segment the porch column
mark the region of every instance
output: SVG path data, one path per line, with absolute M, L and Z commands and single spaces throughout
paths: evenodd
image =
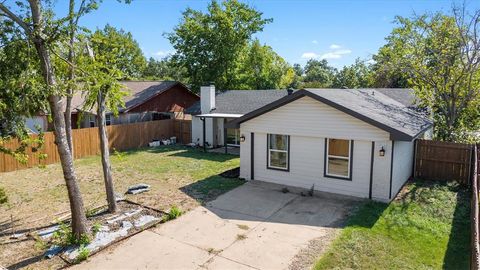
M 224 140 L 225 154 L 228 154 L 227 139 L 227 130 L 226 125 L 227 121 L 225 117 L 224 120 Z
M 206 121 L 205 117 L 201 117 L 200 119 L 203 123 L 202 122 L 203 142 L 203 149 L 205 153 L 206 151 Z

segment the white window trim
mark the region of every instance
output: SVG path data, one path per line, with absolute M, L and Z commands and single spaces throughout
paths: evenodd
M 276 169 L 286 171 L 290 170 L 289 169 L 289 155 L 290 137 L 289 135 L 279 134 L 267 134 L 267 139 L 268 159 L 268 164 L 267 168 L 270 169 Z M 285 150 L 271 149 L 270 147 L 270 135 L 275 135 L 286 136 L 287 138 L 287 146 L 286 144 L 287 150 Z M 286 153 L 286 167 L 280 167 L 271 165 L 271 152 L 277 152 Z
M 352 144 L 352 140 L 346 140 L 348 141 L 349 145 L 348 152 L 348 157 L 332 155 L 329 154 L 329 145 L 330 139 L 334 139 L 336 138 L 326 138 L 327 142 L 326 155 L 325 167 L 326 165 L 325 171 L 325 175 L 334 177 L 346 179 L 350 179 L 351 175 L 351 159 L 352 154 L 351 150 Z M 329 172 L 329 158 L 335 158 L 339 159 L 348 160 L 347 169 L 348 173 L 347 176 L 330 173 Z M 347 139 L 336 139 L 338 140 L 345 140 Z
M 109 115 L 108 113 L 105 117 L 105 125 L 108 126 L 112 124 L 111 117 L 110 113 Z

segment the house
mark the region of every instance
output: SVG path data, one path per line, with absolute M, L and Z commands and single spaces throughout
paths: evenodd
M 199 100 L 198 96 L 189 90 L 186 86 L 179 82 L 175 81 L 123 81 L 121 82 L 125 87 L 124 91 L 128 91 L 128 95 L 124 97 L 125 107 L 119 109 L 119 115 L 115 118 L 111 112 L 107 112 L 106 117 L 106 125 L 126 124 L 131 123 L 168 119 L 189 119 L 192 117 L 184 113 L 185 110 Z M 93 127 L 97 126 L 96 119 L 96 109 L 84 110 L 85 95 L 81 92 L 77 92 L 72 99 L 72 128 L 78 128 Z
M 423 136 L 431 130 L 432 124 L 427 117 L 377 89 L 306 89 L 292 92 L 268 104 L 234 119 L 226 124 L 226 128 L 239 129 L 240 137 L 240 176 L 248 180 L 257 180 L 276 183 L 281 185 L 298 187 L 383 201 L 390 201 L 397 193 L 412 174 L 414 155 L 414 140 Z
M 231 90 L 220 93 L 216 93 L 214 85 L 201 87 L 201 101 L 197 102 L 185 111 L 192 116 L 192 143 L 210 148 L 223 147 L 240 147 L 240 133 L 238 128 L 225 128 L 225 123 L 248 113 L 277 100 L 287 95 L 287 91 L 277 90 Z

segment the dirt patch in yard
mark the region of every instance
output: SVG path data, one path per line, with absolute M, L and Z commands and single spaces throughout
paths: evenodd
M 167 211 L 174 205 L 183 211 L 187 211 L 243 183 L 237 179 L 228 179 L 218 175 L 223 172 L 239 166 L 239 157 L 224 154 L 206 153 L 190 148 L 174 146 L 118 153 L 111 156 L 115 191 L 129 200 L 159 210 Z M 14 266 L 23 260 L 25 266 L 44 269 L 57 269 L 65 264 L 61 259 L 43 260 L 42 246 L 32 240 L 11 239 L 13 234 L 33 231 L 69 217 L 69 205 L 61 167 L 57 163 L 41 168 L 35 168 L 0 174 L 0 186 L 4 188 L 9 198 L 8 203 L 0 206 L 0 243 L 9 243 L 0 245 L 0 266 Z M 106 204 L 102 170 L 99 156 L 75 160 L 76 174 L 82 193 L 87 212 Z M 123 195 L 130 185 L 144 183 L 151 186 L 151 191 L 135 195 Z

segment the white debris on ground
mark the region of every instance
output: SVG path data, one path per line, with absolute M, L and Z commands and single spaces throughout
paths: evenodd
M 60 253 L 63 249 L 63 247 L 55 245 L 54 245 L 47 249 L 44 255 L 46 258 L 50 259 Z
M 150 189 L 150 185 L 143 183 L 141 183 L 136 185 L 130 186 L 126 192 L 126 194 L 133 194 L 133 195 L 149 191 Z
M 23 238 L 27 235 L 24 233 L 16 233 L 12 235 L 11 234 L 10 239 L 18 239 Z
M 157 218 L 151 215 L 144 215 L 146 216 L 142 216 L 136 220 L 135 220 L 134 224 L 135 228 L 139 229 L 146 225 L 155 221 L 159 220 L 159 218 Z
M 109 244 L 119 238 L 124 237 L 128 235 L 128 231 L 133 227 L 132 223 L 128 221 L 123 221 L 120 229 L 116 231 L 111 232 L 107 231 L 99 231 L 96 235 L 94 240 L 90 243 L 84 247 L 90 251 L 90 253 L 94 252 L 100 248 Z M 75 260 L 79 254 L 79 247 L 75 247 L 77 248 L 68 249 L 64 254 L 71 260 Z
M 127 218 L 135 215 L 141 212 L 142 210 L 143 209 L 139 208 L 119 215 L 116 215 L 112 217 L 106 221 L 108 224 L 112 224 L 123 220 Z
M 59 229 L 59 225 L 55 225 L 50 227 L 49 227 L 43 230 L 37 232 L 38 236 L 39 236 L 44 240 L 49 238 L 52 237 L 53 233 L 57 231 Z
M 134 228 L 137 229 L 143 229 L 147 225 L 160 220 L 160 219 L 154 216 L 150 215 L 141 215 L 132 222 L 123 220 L 140 214 L 143 210 L 142 208 L 138 208 L 122 214 L 113 216 L 112 218 L 106 221 L 105 225 L 101 226 L 94 239 L 87 245 L 83 247 L 89 250 L 90 254 L 98 250 L 103 247 L 107 246 L 116 240 L 124 237 L 128 235 L 130 230 Z M 80 251 L 78 246 L 69 248 L 63 253 L 69 260 L 74 261 L 78 256 Z M 111 231 L 110 225 L 121 222 L 120 229 L 115 231 Z

